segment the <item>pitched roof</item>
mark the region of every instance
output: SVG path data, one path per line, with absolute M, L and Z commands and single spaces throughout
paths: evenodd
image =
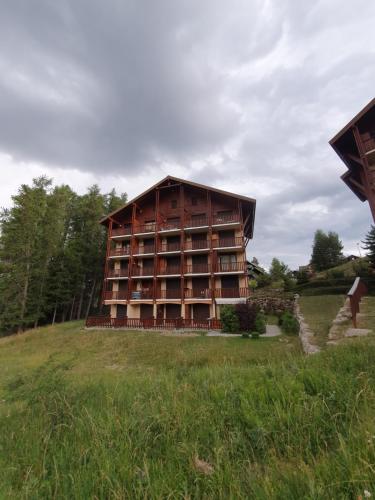
M 164 178 L 131 200 L 121 207 L 112 212 L 99 221 L 103 224 L 108 220 L 117 213 L 123 210 L 138 200 L 152 191 L 160 185 L 169 180 L 190 185 L 198 188 L 205 189 L 224 195 L 234 197 L 253 204 L 256 205 L 256 199 L 252 198 L 225 191 L 220 189 L 215 188 L 205 185 L 168 175 Z
M 361 118 L 365 115 L 374 107 L 375 107 L 375 98 L 373 98 L 365 107 L 336 134 L 329 142 L 329 144 L 333 146 L 337 141 L 339 139 L 352 127 L 361 120 Z

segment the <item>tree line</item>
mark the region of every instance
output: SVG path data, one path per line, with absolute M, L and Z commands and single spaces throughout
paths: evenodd
M 60 322 L 87 317 L 91 310 L 100 310 L 100 293 L 103 281 L 106 245 L 106 229 L 98 223 L 102 217 L 124 204 L 127 198 L 126 194 L 117 195 L 115 189 L 108 193 L 101 193 L 97 185 L 90 186 L 85 194 L 79 195 L 67 185 L 53 186 L 51 178 L 41 177 L 33 180 L 32 186 L 23 184 L 12 198 L 13 203 L 11 208 L 2 210 L 0 214 L 0 335 L 48 323 Z

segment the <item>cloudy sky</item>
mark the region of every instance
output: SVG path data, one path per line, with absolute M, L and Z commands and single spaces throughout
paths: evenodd
M 369 208 L 355 197 L 339 178 L 345 168 L 328 144 L 328 140 L 374 96 L 375 66 L 375 3 L 367 0 L 204 0 L 105 0 L 0 0 L 0 206 L 9 206 L 18 185 L 42 174 L 53 177 L 56 183 L 68 183 L 79 192 L 96 182 L 104 190 L 115 189 L 132 197 L 166 175 L 170 174 L 257 198 L 257 209 L 254 240 L 249 244 L 249 256 L 256 255 L 265 266 L 276 255 L 293 267 L 308 262 L 314 230 L 318 228 L 336 230 L 344 241 L 346 253 L 358 253 L 357 245 L 371 224 Z

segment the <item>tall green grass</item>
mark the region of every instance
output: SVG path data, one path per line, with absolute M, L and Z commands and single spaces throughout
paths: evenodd
M 375 342 L 365 339 L 306 359 L 291 349 L 289 344 L 275 340 L 267 342 L 236 339 L 214 346 L 211 341 L 223 339 L 162 339 L 158 336 L 149 337 L 149 350 L 143 343 L 142 333 L 138 339 L 142 347 L 140 357 L 104 370 L 100 361 L 102 354 L 92 347 L 89 355 L 96 357 L 97 371 L 85 357 L 66 349 L 68 354 L 52 352 L 35 367 L 10 373 L 2 383 L 2 402 L 0 408 L 0 498 L 104 498 L 239 498 L 280 499 L 357 498 L 365 489 L 375 494 Z M 160 349 L 179 340 L 179 349 L 186 352 L 176 360 L 168 358 L 161 364 Z M 213 474 L 205 474 L 196 467 L 196 457 L 214 466 Z M 102 335 L 106 348 L 110 338 L 104 331 L 92 335 L 94 346 Z M 21 353 L 25 347 L 21 339 L 13 345 L 3 346 L 9 353 L 19 343 Z M 128 342 L 136 347 L 138 334 L 129 334 Z M 243 353 L 238 362 L 229 356 L 238 350 Z M 32 357 L 33 338 L 27 346 Z M 258 362 L 253 356 L 254 348 L 259 357 Z M 41 339 L 35 336 L 36 346 Z
M 315 334 L 315 343 L 323 348 L 328 339 L 328 333 L 334 319 L 345 301 L 345 297 L 342 295 L 321 295 L 319 296 L 300 296 L 299 301 L 301 311 L 306 321 Z

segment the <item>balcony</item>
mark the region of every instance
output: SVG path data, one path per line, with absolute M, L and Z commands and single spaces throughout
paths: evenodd
M 192 289 L 186 289 L 184 293 L 185 298 L 188 299 L 211 299 L 213 295 L 212 290 L 208 288 L 203 289 L 201 288 L 194 288 Z
M 134 229 L 134 235 L 142 235 L 151 233 L 155 233 L 156 227 L 156 226 L 155 222 L 149 222 L 151 223 L 141 224 L 135 224 Z
M 109 258 L 120 257 L 128 257 L 130 254 L 130 246 L 126 246 L 128 247 L 116 248 L 112 248 L 109 253 Z
M 229 226 L 239 225 L 240 221 L 240 217 L 238 213 L 235 213 L 221 214 L 220 213 L 213 216 L 212 225 L 216 227 L 221 227 L 225 228 Z
M 218 249 L 238 248 L 242 248 L 243 246 L 243 241 L 242 237 L 231 237 L 229 238 L 223 238 L 213 239 L 212 242 L 213 248 Z
M 130 296 L 130 300 L 153 300 L 154 296 L 153 290 L 151 289 L 145 289 L 143 290 L 137 290 L 131 291 Z
M 139 246 L 134 253 L 134 255 L 144 255 L 149 254 L 147 255 L 154 254 L 155 252 L 155 244 L 150 244 L 152 245 Z
M 181 250 L 181 243 L 179 242 L 167 243 L 169 242 L 163 242 L 158 252 L 159 253 L 179 253 Z
M 121 239 L 127 237 L 131 235 L 131 225 L 127 225 L 122 227 L 112 229 L 111 237 L 117 239 Z
M 218 261 L 215 273 L 242 273 L 246 271 L 246 262 L 222 262 Z
M 181 266 L 179 265 L 169 265 L 171 266 L 164 267 L 160 269 L 158 274 L 161 275 L 165 276 L 166 275 L 176 275 L 180 276 L 181 274 Z
M 139 277 L 143 277 L 147 276 L 148 277 L 152 277 L 154 274 L 154 266 L 149 266 L 143 267 L 135 266 L 132 268 L 131 275 L 132 276 Z
M 191 274 L 209 274 L 210 272 L 210 267 L 208 263 L 199 263 L 201 264 L 186 265 L 185 268 L 184 273 L 188 275 Z
M 104 300 L 121 301 L 126 301 L 128 298 L 128 291 L 126 290 L 122 291 L 105 291 L 104 294 Z
M 168 220 L 159 224 L 159 232 L 161 232 L 171 234 L 177 234 L 180 232 L 181 228 L 181 223 L 180 218 L 177 218 L 172 220 Z
M 233 298 L 247 298 L 249 295 L 249 289 L 247 288 L 220 288 L 215 290 L 214 294 L 216 299 Z
M 125 269 L 111 269 L 108 271 L 107 278 L 110 279 L 124 279 L 128 278 L 129 271 L 128 268 L 123 268 Z
M 167 299 L 165 300 L 172 299 L 181 299 L 181 289 L 169 289 L 165 290 L 160 290 L 157 295 L 157 298 L 160 299 Z
M 209 243 L 207 239 L 203 240 L 196 240 L 186 241 L 185 244 L 185 251 L 195 251 L 204 250 L 208 251 L 209 249 Z
M 186 220 L 184 226 L 186 230 L 197 228 L 208 227 L 209 223 L 209 219 L 206 215 L 204 216 L 193 216 Z

